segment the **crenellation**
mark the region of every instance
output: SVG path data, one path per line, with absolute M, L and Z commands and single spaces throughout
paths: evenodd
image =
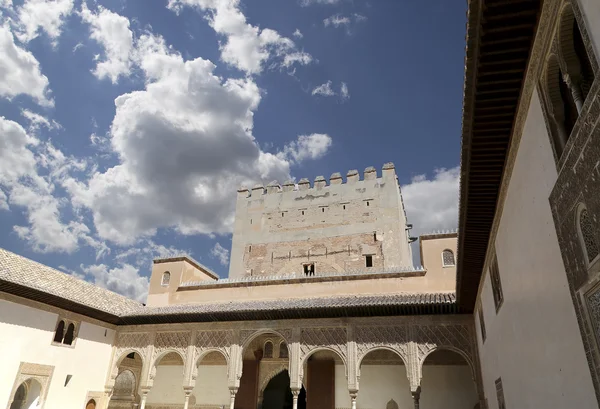
M 309 179 L 305 178 L 302 178 L 298 183 L 298 187 L 300 191 L 305 191 L 309 189 L 310 187 L 310 183 Z
M 382 169 L 382 177 L 385 181 L 390 180 L 397 179 L 395 171 L 395 165 L 391 162 L 385 163 Z
M 281 187 L 276 179 L 267 185 L 267 194 L 270 194 L 277 193 L 281 192 Z
M 326 179 L 322 176 L 317 176 L 315 179 L 314 184 L 314 188 L 318 190 L 320 190 L 327 186 L 327 184 Z
M 340 172 L 334 172 L 330 177 L 330 185 L 335 185 L 342 184 L 343 182 L 342 176 Z
M 284 182 L 282 189 L 283 192 L 287 192 L 294 191 L 295 189 L 295 184 L 293 180 L 288 180 Z
M 359 180 L 359 174 L 358 170 L 349 170 L 347 173 L 347 182 L 348 184 L 352 184 L 358 182 Z
M 370 166 L 366 168 L 364 172 L 364 180 L 373 180 L 377 178 L 377 172 L 375 168 L 376 167 Z

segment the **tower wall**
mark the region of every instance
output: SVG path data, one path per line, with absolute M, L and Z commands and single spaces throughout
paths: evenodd
M 390 269 L 412 265 L 405 214 L 400 191 L 393 164 L 385 164 L 381 178 L 373 167 L 366 168 L 362 181 L 357 171 L 348 172 L 345 183 L 339 173 L 334 173 L 328 182 L 322 177 L 317 177 L 313 185 L 306 179 L 300 180 L 296 186 L 293 182 L 286 182 L 283 187 L 274 182 L 265 187 L 259 184 L 250 190 L 243 188 L 238 191 L 237 205 L 229 274 L 230 278 L 252 275 L 273 275 L 303 273 L 303 264 L 314 263 L 316 273 L 367 269 L 365 256 L 371 256 L 373 270 Z

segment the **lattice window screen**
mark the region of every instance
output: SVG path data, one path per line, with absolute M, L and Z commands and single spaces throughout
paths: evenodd
M 598 255 L 600 251 L 596 238 L 595 233 L 591 219 L 586 208 L 581 210 L 579 221 L 579 227 L 581 235 L 582 240 L 586 250 L 588 262 L 592 262 Z
M 455 265 L 455 261 L 454 254 L 451 250 L 444 250 L 442 254 L 443 260 L 443 265 L 446 266 L 453 266 Z

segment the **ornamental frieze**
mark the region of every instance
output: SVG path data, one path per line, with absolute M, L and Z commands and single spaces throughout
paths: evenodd
M 312 350 L 319 348 L 326 348 L 336 351 L 345 361 L 347 357 L 347 331 L 345 327 L 322 327 L 320 328 L 305 328 L 301 329 L 300 341 L 301 363 Z
M 355 339 L 357 347 L 357 362 L 361 362 L 365 355 L 370 351 L 379 348 L 386 348 L 391 349 L 398 353 L 406 363 L 408 360 L 408 331 L 406 326 L 366 326 L 355 328 Z
M 460 351 L 466 355 L 470 361 L 471 366 L 474 362 L 473 345 L 473 337 L 470 326 L 462 324 L 457 324 L 447 325 L 440 324 L 431 326 L 414 325 L 414 336 L 417 346 L 418 360 L 422 363 L 426 356 L 435 349 L 444 347 Z

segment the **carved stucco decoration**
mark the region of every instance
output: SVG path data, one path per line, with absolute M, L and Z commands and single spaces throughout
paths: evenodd
M 39 383 L 41 387 L 39 394 L 38 408 L 42 408 L 44 406 L 54 368 L 53 366 L 24 362 L 22 362 L 10 396 L 9 405 L 13 400 L 18 387 L 24 382 L 30 379 L 33 379 Z
M 127 399 L 133 402 L 136 392 L 136 379 L 138 379 L 134 373 L 131 369 L 125 369 L 120 371 L 118 376 L 116 377 L 115 384 L 113 390 L 113 394 L 111 399 L 118 400 L 122 400 Z
M 114 382 L 119 372 L 119 364 L 125 356 L 131 352 L 136 352 L 141 358 L 143 362 L 147 359 L 147 353 L 150 342 L 150 334 L 146 332 L 142 333 L 132 333 L 126 332 L 118 334 L 117 339 L 113 362 L 113 366 L 111 372 L 111 381 Z
M 198 360 L 211 351 L 218 351 L 223 355 L 228 365 L 228 374 L 229 372 L 229 364 L 231 356 L 231 345 L 233 341 L 233 330 L 212 330 L 210 331 L 200 331 L 196 334 L 196 338 L 194 348 L 194 361 L 191 374 L 192 380 L 196 381 L 198 374 L 198 365 L 202 362 Z
M 304 367 L 308 356 L 313 352 L 317 350 L 330 350 L 336 352 L 340 357 L 344 363 L 346 374 L 348 374 L 348 358 L 347 331 L 346 327 L 320 327 L 316 328 L 302 328 L 300 334 L 300 357 L 299 376 L 301 383 L 304 377 Z
M 159 360 L 167 354 L 174 352 L 180 355 L 183 362 L 182 369 L 183 371 L 185 369 L 185 365 L 187 353 L 187 349 L 191 341 L 191 332 L 187 331 L 180 331 L 176 332 L 160 332 L 156 333 L 152 359 L 152 366 L 150 370 L 149 379 L 153 381 L 156 375 L 156 369 Z
M 414 328 L 414 335 L 417 346 L 417 351 L 418 361 L 422 367 L 424 361 L 428 354 L 437 349 L 447 349 L 460 353 L 466 360 L 473 371 L 474 367 L 473 335 L 469 326 L 461 324 L 455 324 L 449 325 L 440 324 L 436 325 L 426 326 L 416 325 Z
M 260 330 L 240 330 L 240 340 L 239 345 L 244 346 L 247 344 L 247 339 L 253 339 L 259 335 L 272 333 L 281 336 L 285 340 L 288 345 L 292 343 L 292 329 L 262 329 Z
M 355 339 L 357 347 L 357 366 L 361 363 L 363 358 L 370 352 L 377 349 L 385 349 L 392 350 L 400 356 L 406 365 L 408 364 L 408 331 L 406 326 L 369 326 L 367 327 L 357 327 L 355 330 Z

